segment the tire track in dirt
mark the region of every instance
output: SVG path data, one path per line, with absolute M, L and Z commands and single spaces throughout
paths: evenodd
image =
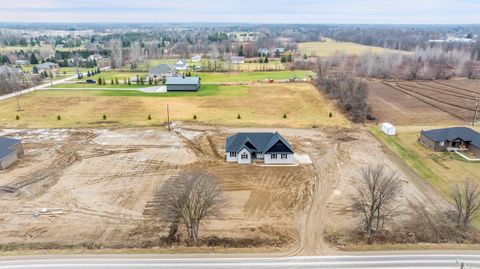
M 315 156 L 312 158 L 316 173 L 316 178 L 313 189 L 311 193 L 310 203 L 306 207 L 299 219 L 298 226 L 298 243 L 287 253 L 290 255 L 320 255 L 325 253 L 326 246 L 324 240 L 324 221 L 326 217 L 325 210 L 329 198 L 338 182 L 340 176 L 338 173 L 340 166 L 348 160 L 348 153 L 344 151 L 339 143 L 329 145 L 327 149 L 326 154 L 321 156 Z

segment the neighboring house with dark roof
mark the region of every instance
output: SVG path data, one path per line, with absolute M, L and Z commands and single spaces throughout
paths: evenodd
M 175 65 L 175 69 L 178 70 L 187 70 L 189 69 L 188 62 L 187 60 L 183 59 L 182 59 L 178 61 L 177 62 Z
M 294 152 L 293 148 L 286 139 L 281 136 L 278 132 L 273 133 L 237 133 L 227 138 L 226 145 L 226 162 L 235 162 L 241 164 L 251 164 L 254 159 L 263 160 L 265 164 L 293 164 L 294 160 L 293 156 Z
M 23 156 L 24 150 L 23 151 L 23 146 L 21 142 L 21 140 L 8 138 L 4 137 L 0 137 L 0 170 L 2 170 L 6 169 L 11 165 L 17 161 L 19 157 Z
M 450 127 L 452 128 L 447 128 L 428 130 L 422 130 L 419 140 L 421 143 L 435 151 L 446 151 L 463 150 L 467 150 L 477 156 L 480 156 L 480 134 L 474 130 L 470 128 L 464 127 Z
M 167 92 L 172 91 L 197 91 L 199 90 L 201 85 L 201 81 L 199 77 L 187 77 L 184 76 L 180 77 L 171 77 L 167 78 L 166 83 Z
M 175 69 L 172 65 L 166 64 L 161 64 L 156 67 L 150 68 L 149 69 L 149 76 L 153 78 L 160 78 L 173 76 L 175 73 Z

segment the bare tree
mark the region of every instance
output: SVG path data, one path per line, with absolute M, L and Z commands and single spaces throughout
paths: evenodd
M 478 184 L 470 180 L 466 180 L 461 187 L 458 183 L 452 191 L 451 196 L 454 201 L 455 205 L 455 219 L 457 223 L 457 227 L 467 231 L 469 225 L 472 220 L 476 215 L 480 209 L 480 188 Z
M 223 191 L 214 176 L 203 172 L 192 172 L 182 174 L 170 182 L 166 183 L 161 191 L 161 198 L 159 202 L 160 212 L 171 224 L 169 237 L 173 237 L 178 228 L 178 223 L 183 222 L 187 231 L 189 241 L 195 243 L 199 241 L 199 229 L 201 221 L 207 218 L 217 215 L 222 207 L 226 205 L 226 200 L 224 197 Z
M 374 166 L 370 165 L 362 169 L 361 173 L 362 175 L 357 185 L 353 208 L 363 215 L 363 221 L 368 243 L 372 243 L 375 232 L 384 225 L 385 220 L 392 217 L 398 208 L 391 206 L 397 197 L 401 190 L 401 182 L 396 172 L 387 173 L 384 166 L 380 165 Z

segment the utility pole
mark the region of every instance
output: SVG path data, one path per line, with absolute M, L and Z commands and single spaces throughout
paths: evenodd
M 475 126 L 477 119 L 478 112 L 479 102 L 480 97 L 477 97 L 476 100 L 476 106 L 474 115 L 473 119 L 472 126 Z
M 167 119 L 168 131 L 171 131 L 170 125 L 169 110 L 169 106 L 167 103 Z

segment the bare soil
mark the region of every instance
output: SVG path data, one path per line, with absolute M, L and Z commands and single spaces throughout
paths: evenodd
M 392 169 L 401 171 L 405 192 L 398 204 L 405 205 L 415 199 L 429 206 L 444 206 L 445 202 L 404 167 L 400 161 L 386 151 L 368 131 L 362 128 L 351 129 L 332 127 L 309 129 L 239 129 L 205 125 L 187 125 L 179 123 L 173 125 L 173 131 L 169 132 L 163 128 L 132 129 L 90 129 L 72 130 L 68 129 L 0 130 L 0 134 L 23 139 L 26 154 L 16 165 L 0 173 L 1 206 L 0 217 L 3 231 L 0 235 L 1 243 L 40 244 L 44 243 L 73 244 L 91 243 L 117 247 L 150 246 L 157 244 L 159 238 L 168 232 L 167 224 L 158 216 L 155 206 L 158 199 L 155 195 L 164 182 L 185 170 L 204 170 L 216 175 L 225 190 L 229 203 L 220 216 L 205 222 L 201 228 L 201 237 L 214 236 L 226 238 L 264 240 L 266 247 L 290 247 L 289 254 L 298 255 L 322 254 L 330 248 L 324 243 L 324 235 L 334 230 L 347 230 L 357 225 L 359 217 L 351 213 L 350 206 L 354 183 L 362 166 L 372 163 L 386 164 Z M 244 166 L 224 163 L 225 138 L 236 131 L 278 131 L 292 143 L 298 153 L 308 155 L 313 163 L 278 167 L 257 164 Z
M 477 81 L 473 80 L 457 79 L 459 80 L 437 81 L 387 81 L 373 80 L 368 82 L 369 88 L 369 100 L 371 104 L 374 115 L 381 121 L 388 121 L 398 125 L 439 125 L 466 124 L 470 123 L 473 117 L 475 106 L 475 98 L 480 95 L 480 88 Z

